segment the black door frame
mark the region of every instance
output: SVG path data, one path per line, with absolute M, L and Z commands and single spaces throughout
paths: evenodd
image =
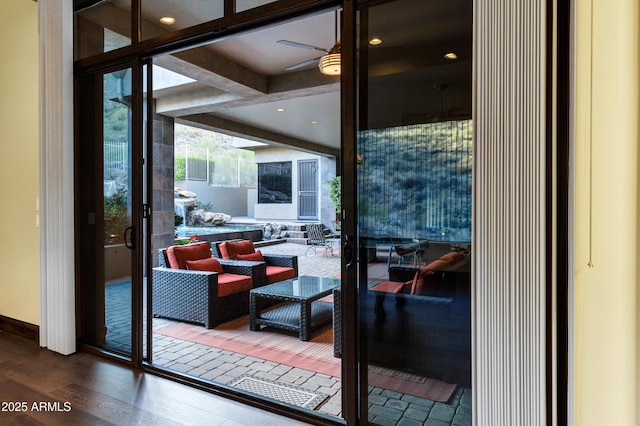
M 86 98 L 86 86 L 79 83 L 85 81 L 93 75 L 101 75 L 111 70 L 127 67 L 132 69 L 132 102 L 134 106 L 134 115 L 132 125 L 132 143 L 134 147 L 132 159 L 141 169 L 133 178 L 135 213 L 135 242 L 149 251 L 151 233 L 144 233 L 144 228 L 152 229 L 148 206 L 152 203 L 151 192 L 144 190 L 143 163 L 152 164 L 150 143 L 147 144 L 147 152 L 143 154 L 145 131 L 148 143 L 152 135 L 152 125 L 150 103 L 143 107 L 145 100 L 143 84 L 145 71 L 143 66 L 151 64 L 153 56 L 178 50 L 234 34 L 321 11 L 340 7 L 342 3 L 335 0 L 281 0 L 258 8 L 229 16 L 151 40 L 138 41 L 136 36 L 131 45 L 114 51 L 74 61 L 76 84 L 76 123 L 85 123 L 84 132 L 90 131 L 96 123 L 95 118 L 87 119 L 88 110 L 95 109 L 95 98 Z M 132 352 L 131 357 L 121 355 L 89 345 L 82 346 L 83 350 L 100 353 L 127 363 L 135 367 L 188 385 L 193 386 L 293 418 L 316 424 L 342 424 L 341 419 L 320 415 L 313 415 L 225 389 L 205 385 L 201 382 L 186 379 L 181 375 L 162 370 L 150 364 L 143 353 L 144 325 L 143 317 L 150 321 L 151 312 L 143 310 L 143 285 L 136 285 L 132 290 Z M 143 274 L 150 278 L 151 262 L 146 262 L 144 253 L 136 253 L 132 272 L 142 280 Z M 88 152 L 77 151 L 76 156 L 76 176 L 84 176 L 85 170 L 77 166 L 83 158 L 88 158 Z M 82 248 L 77 251 L 76 264 L 86 266 L 85 258 L 90 258 L 90 252 Z M 139 34 L 136 28 L 139 17 L 139 13 L 132 13 L 132 34 Z M 75 223 L 82 223 L 84 207 L 78 206 Z M 152 169 L 147 166 L 145 179 L 152 183 Z M 140 0 L 133 0 L 133 10 L 139 10 Z M 76 133 L 77 148 L 83 131 Z M 146 344 L 151 345 L 150 334 L 146 333 Z M 87 280 L 80 279 L 79 291 Z M 146 69 L 147 77 L 151 77 L 151 68 Z M 144 118 L 142 114 L 147 114 L 146 130 Z M 356 400 L 356 396 L 349 396 L 348 400 Z M 345 326 L 345 334 L 348 334 L 349 325 Z M 78 275 L 82 274 L 81 268 L 77 267 Z M 85 113 L 81 111 L 80 105 L 84 105 Z M 79 300 L 79 318 L 82 317 Z M 147 291 L 147 303 L 151 293 Z M 82 227 L 77 225 L 76 230 L 80 231 Z M 77 235 L 88 235 L 82 231 Z M 142 199 L 146 192 L 148 199 Z
M 101 297 L 104 306 L 104 295 L 96 291 L 96 283 L 102 282 L 104 287 L 103 232 L 102 226 L 104 213 L 102 176 L 96 174 L 103 171 L 101 148 L 103 137 L 102 126 L 103 76 L 116 70 L 130 69 L 132 73 L 131 148 L 131 224 L 132 230 L 129 241 L 133 243 L 131 260 L 132 290 L 131 343 L 131 353 L 113 353 L 117 357 L 137 366 L 141 364 L 142 317 L 135 307 L 141 304 L 143 282 L 141 269 L 144 262 L 144 245 L 139 245 L 142 240 L 142 227 L 143 215 L 141 198 L 144 181 L 141 171 L 143 154 L 141 144 L 136 142 L 142 136 L 142 111 L 134 106 L 142 104 L 142 84 L 141 67 L 138 61 L 120 61 L 75 77 L 76 100 L 75 105 L 75 167 L 75 192 L 84 195 L 75 199 L 75 233 L 86 238 L 76 239 L 76 278 L 78 295 L 76 303 L 79 342 L 85 349 L 111 355 L 110 349 L 93 347 L 98 338 L 95 328 L 98 321 L 93 308 Z
M 356 68 L 356 0 L 333 1 L 325 0 L 281 0 L 262 7 L 216 20 L 154 39 L 139 41 L 135 36 L 132 45 L 114 51 L 75 61 L 76 119 L 76 132 L 75 173 L 80 177 L 78 164 L 90 153 L 79 142 L 80 137 L 95 121 L 95 114 L 79 111 L 92 104 L 92 97 L 84 91 L 92 74 L 107 72 L 116 68 L 131 67 L 134 71 L 134 98 L 137 105 L 141 105 L 143 99 L 141 86 L 143 59 L 212 40 L 222 34 L 231 34 L 320 10 L 341 5 L 343 9 L 342 50 L 343 72 L 341 77 L 342 127 L 341 155 L 342 194 L 353 193 L 355 187 L 357 96 L 355 72 Z M 570 63 L 571 13 L 569 0 L 548 0 L 549 18 L 556 11 L 557 32 L 558 38 L 554 47 L 552 40 L 553 30 L 548 31 L 548 75 L 558 72 L 558 81 L 553 89 L 557 90 L 557 109 L 549 108 L 548 117 L 557 119 L 556 173 L 557 177 L 555 201 L 557 206 L 557 268 L 554 275 L 557 280 L 556 354 L 548 352 L 548 361 L 557 355 L 558 371 L 547 373 L 547 387 L 548 401 L 552 403 L 554 379 L 558 388 L 555 402 L 559 410 L 556 418 L 560 424 L 567 424 L 568 411 L 568 278 L 568 232 L 569 208 L 566 194 L 569 188 Z M 357 315 L 355 309 L 343 309 L 343 387 L 343 413 L 348 424 L 357 424 L 358 419 L 366 419 L 366 407 L 358 407 L 357 390 L 359 373 L 357 358 Z M 355 197 L 345 197 L 342 203 L 343 249 L 353 242 L 356 228 Z M 344 286 L 343 307 L 356 306 L 356 270 L 346 267 L 348 259 L 342 258 Z M 308 417 L 245 397 L 231 394 L 224 395 L 251 403 L 256 406 L 310 421 Z M 87 207 L 76 200 L 76 235 L 87 236 L 86 221 Z M 87 269 L 95 271 L 98 265 L 85 263 L 85 257 L 77 257 L 76 276 L 81 284 L 86 277 Z M 138 367 L 166 376 L 170 375 L 156 370 L 140 362 L 142 354 L 134 347 L 132 363 Z M 134 35 L 138 34 L 140 0 L 133 0 L 132 26 Z M 90 182 L 76 180 L 76 193 L 85 193 Z M 137 330 L 141 330 L 142 313 L 139 308 L 133 317 Z M 134 120 L 135 134 L 142 138 L 142 123 L 139 118 Z M 90 245 L 76 240 L 76 253 L 83 253 Z M 132 339 L 138 348 L 142 348 L 142 335 L 137 335 Z M 78 304 L 82 304 L 86 293 L 79 287 Z M 139 307 L 142 298 L 141 287 L 134 296 Z M 316 424 L 334 424 L 334 421 L 315 419 Z M 142 230 L 140 225 L 136 233 L 137 241 L 142 241 Z M 554 69 L 552 52 L 556 49 L 558 61 Z M 79 306 L 76 311 L 81 322 L 84 314 Z M 552 188 L 547 188 L 548 199 L 553 200 Z M 549 409 L 547 419 L 551 420 L 553 413 Z M 548 241 L 551 241 L 551 230 L 547 230 Z M 549 270 L 547 277 L 552 278 L 553 271 Z M 547 342 L 552 342 L 550 329 Z M 137 257 L 138 266 L 144 259 Z M 143 183 L 135 181 L 136 188 Z M 225 5 L 232 3 L 225 0 Z

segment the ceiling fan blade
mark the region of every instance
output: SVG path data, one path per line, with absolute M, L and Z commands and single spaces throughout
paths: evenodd
M 287 67 L 285 70 L 289 71 L 298 69 L 314 63 L 320 60 L 321 58 L 322 57 L 318 57 Z
M 282 44 L 293 47 L 304 48 L 302 49 L 321 51 L 327 53 L 329 52 L 328 49 L 323 48 L 310 45 L 291 41 L 287 40 L 278 40 L 277 43 Z

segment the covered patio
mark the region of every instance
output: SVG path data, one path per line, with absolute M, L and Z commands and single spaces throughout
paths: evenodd
M 257 377 L 287 390 L 294 389 L 307 391 L 311 395 L 317 395 L 310 409 L 330 415 L 340 416 L 342 408 L 341 397 L 340 359 L 333 356 L 333 343 L 332 326 L 327 326 L 316 333 L 310 342 L 300 342 L 296 336 L 280 331 L 245 332 L 252 334 L 251 339 L 262 339 L 253 350 L 240 349 L 236 351 L 213 346 L 211 342 L 228 332 L 233 333 L 246 326 L 247 318 L 241 318 L 210 330 L 198 325 L 184 323 L 162 318 L 153 318 L 153 365 L 226 386 L 240 386 L 242 379 L 248 377 Z M 370 400 L 376 408 L 376 424 L 404 424 L 411 421 L 421 424 L 438 420 L 443 424 L 454 425 L 470 424 L 471 414 L 471 391 L 469 383 L 457 386 L 447 401 L 439 402 L 391 390 L 372 384 L 369 390 Z M 308 252 L 306 244 L 282 243 L 259 247 L 264 253 L 298 255 L 299 275 L 339 277 L 341 262 L 338 248 L 331 254 Z M 130 293 L 127 282 L 122 281 L 107 286 L 107 346 L 127 345 L 130 338 L 127 334 L 130 301 L 126 298 Z M 302 356 L 312 356 L 297 366 L 291 366 L 292 362 L 279 362 L 271 353 L 270 345 L 275 348 L 290 345 L 293 352 L 301 351 Z M 371 273 L 381 281 L 388 278 L 386 255 L 390 253 L 387 247 L 381 246 L 377 261 L 371 263 Z M 384 368 L 371 366 L 371 374 L 384 378 L 386 373 Z M 309 344 L 308 350 L 299 346 Z

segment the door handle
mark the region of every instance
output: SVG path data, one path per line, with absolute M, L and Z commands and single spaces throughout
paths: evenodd
M 135 249 L 135 240 L 134 227 L 129 227 L 125 229 L 124 238 L 125 247 L 131 250 Z
M 345 241 L 343 247 L 343 255 L 346 261 L 345 268 L 350 270 L 353 266 L 354 260 L 354 254 L 352 238 L 349 234 L 345 234 Z

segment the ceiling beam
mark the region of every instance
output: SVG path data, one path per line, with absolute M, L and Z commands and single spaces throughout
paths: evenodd
M 226 119 L 208 114 L 196 114 L 180 117 L 179 122 L 196 127 L 219 132 L 233 136 L 265 143 L 271 146 L 278 146 L 295 149 L 316 154 L 338 157 L 340 156 L 340 150 L 301 139 L 285 135 L 260 128 Z
M 199 87 L 194 90 L 184 91 L 162 96 L 158 96 L 154 93 L 156 100 L 156 112 L 168 116 L 176 117 L 200 113 L 209 111 L 213 109 L 222 109 L 227 108 L 230 103 L 244 99 L 231 93 L 221 91 L 213 87 L 205 86 L 207 87 Z
M 255 105 L 340 91 L 340 82 L 332 77 L 325 76 L 314 69 L 273 77 L 269 81 L 269 93 L 253 96 L 244 97 L 231 93 L 222 92 L 213 88 L 197 88 L 193 90 L 164 96 L 162 94 L 154 95 L 157 99 L 157 111 L 167 116 L 179 117 L 188 115 L 213 112 L 251 105 Z
M 207 48 L 203 46 L 175 53 L 154 58 L 154 64 L 170 70 L 221 90 L 245 97 L 251 97 L 267 93 L 268 87 L 268 78 Z

